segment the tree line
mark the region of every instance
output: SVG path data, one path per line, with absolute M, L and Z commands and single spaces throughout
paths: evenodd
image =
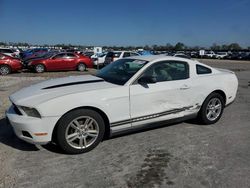
M 196 51 L 201 49 L 217 51 L 235 51 L 246 50 L 250 50 L 250 46 L 246 48 L 241 47 L 238 43 L 224 44 L 220 45 L 215 43 L 211 46 L 210 47 L 194 46 L 188 46 L 181 42 L 179 42 L 174 45 L 168 43 L 165 45 L 154 45 L 134 46 L 103 46 L 104 49 L 123 50 L 129 50 L 140 49 L 158 51 L 188 51 L 192 50 Z M 70 44 L 61 44 L 51 45 L 47 44 L 41 45 L 34 45 L 26 43 L 20 42 L 15 43 L 13 42 L 0 42 L 0 46 L 23 46 L 27 47 L 32 46 L 38 46 L 55 47 L 59 47 L 64 49 L 71 48 L 76 48 L 81 49 L 92 48 L 93 46 L 76 45 Z

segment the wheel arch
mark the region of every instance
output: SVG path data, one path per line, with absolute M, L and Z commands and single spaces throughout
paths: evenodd
M 213 93 L 217 93 L 217 94 L 221 95 L 224 100 L 223 103 L 224 101 L 224 105 L 226 105 L 226 95 L 224 91 L 220 89 L 217 89 L 211 92 L 205 97 L 204 102 L 203 100 L 201 107 L 203 105 L 208 96 L 209 96 Z
M 86 67 L 87 69 L 87 65 L 86 62 L 82 61 L 79 61 L 77 64 L 77 68 L 79 64 L 84 64 Z
M 106 113 L 102 110 L 96 107 L 90 106 L 81 106 L 83 107 L 78 107 L 70 110 L 65 113 L 60 117 L 55 126 L 52 133 L 52 141 L 55 141 L 56 137 L 56 131 L 59 124 L 58 124 L 62 117 L 71 112 L 75 110 L 82 109 L 87 109 L 92 110 L 100 114 L 102 117 L 104 121 L 105 127 L 104 139 L 107 139 L 110 135 L 110 122 L 108 117 Z
M 226 104 L 227 100 L 225 92 L 219 89 L 217 90 L 216 90 L 210 93 L 209 95 L 212 93 L 217 93 L 221 95 L 224 100 L 224 104 Z

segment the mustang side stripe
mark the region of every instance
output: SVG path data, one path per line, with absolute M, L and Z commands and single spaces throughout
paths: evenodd
M 178 108 L 180 109 L 175 109 L 163 112 L 150 115 L 138 117 L 126 120 L 115 122 L 110 124 L 112 128 L 113 127 L 119 126 L 121 125 L 131 123 L 142 121 L 155 118 L 171 114 L 178 113 L 183 111 L 188 110 L 194 106 L 187 106 L 189 107 Z

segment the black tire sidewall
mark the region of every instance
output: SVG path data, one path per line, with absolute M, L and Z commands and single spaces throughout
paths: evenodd
M 225 102 L 223 98 L 220 94 L 216 93 L 211 93 L 205 100 L 199 112 L 199 116 L 198 116 L 201 123 L 207 125 L 216 123 L 221 117 L 223 113 L 225 105 Z M 207 106 L 211 99 L 214 99 L 212 98 L 217 98 L 221 101 L 222 107 L 220 115 L 214 120 L 212 121 L 207 118 L 206 113 Z
M 60 148 L 64 151 L 69 154 L 78 154 L 87 152 L 93 149 L 102 141 L 104 134 L 105 130 L 105 126 L 104 121 L 100 114 L 94 111 L 95 110 L 83 109 L 79 109 L 70 112 L 66 114 L 59 120 L 57 129 L 56 130 L 56 141 Z M 98 122 L 99 130 L 99 134 L 97 138 L 94 143 L 90 146 L 86 148 L 81 149 L 77 149 L 70 146 L 67 142 L 65 136 L 65 132 L 70 122 L 74 119 L 81 116 L 89 116 L 96 120 L 97 124 Z

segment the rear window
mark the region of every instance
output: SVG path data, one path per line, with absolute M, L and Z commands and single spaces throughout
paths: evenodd
M 212 70 L 211 69 L 201 65 L 196 65 L 196 70 L 197 74 L 208 74 L 212 73 Z

